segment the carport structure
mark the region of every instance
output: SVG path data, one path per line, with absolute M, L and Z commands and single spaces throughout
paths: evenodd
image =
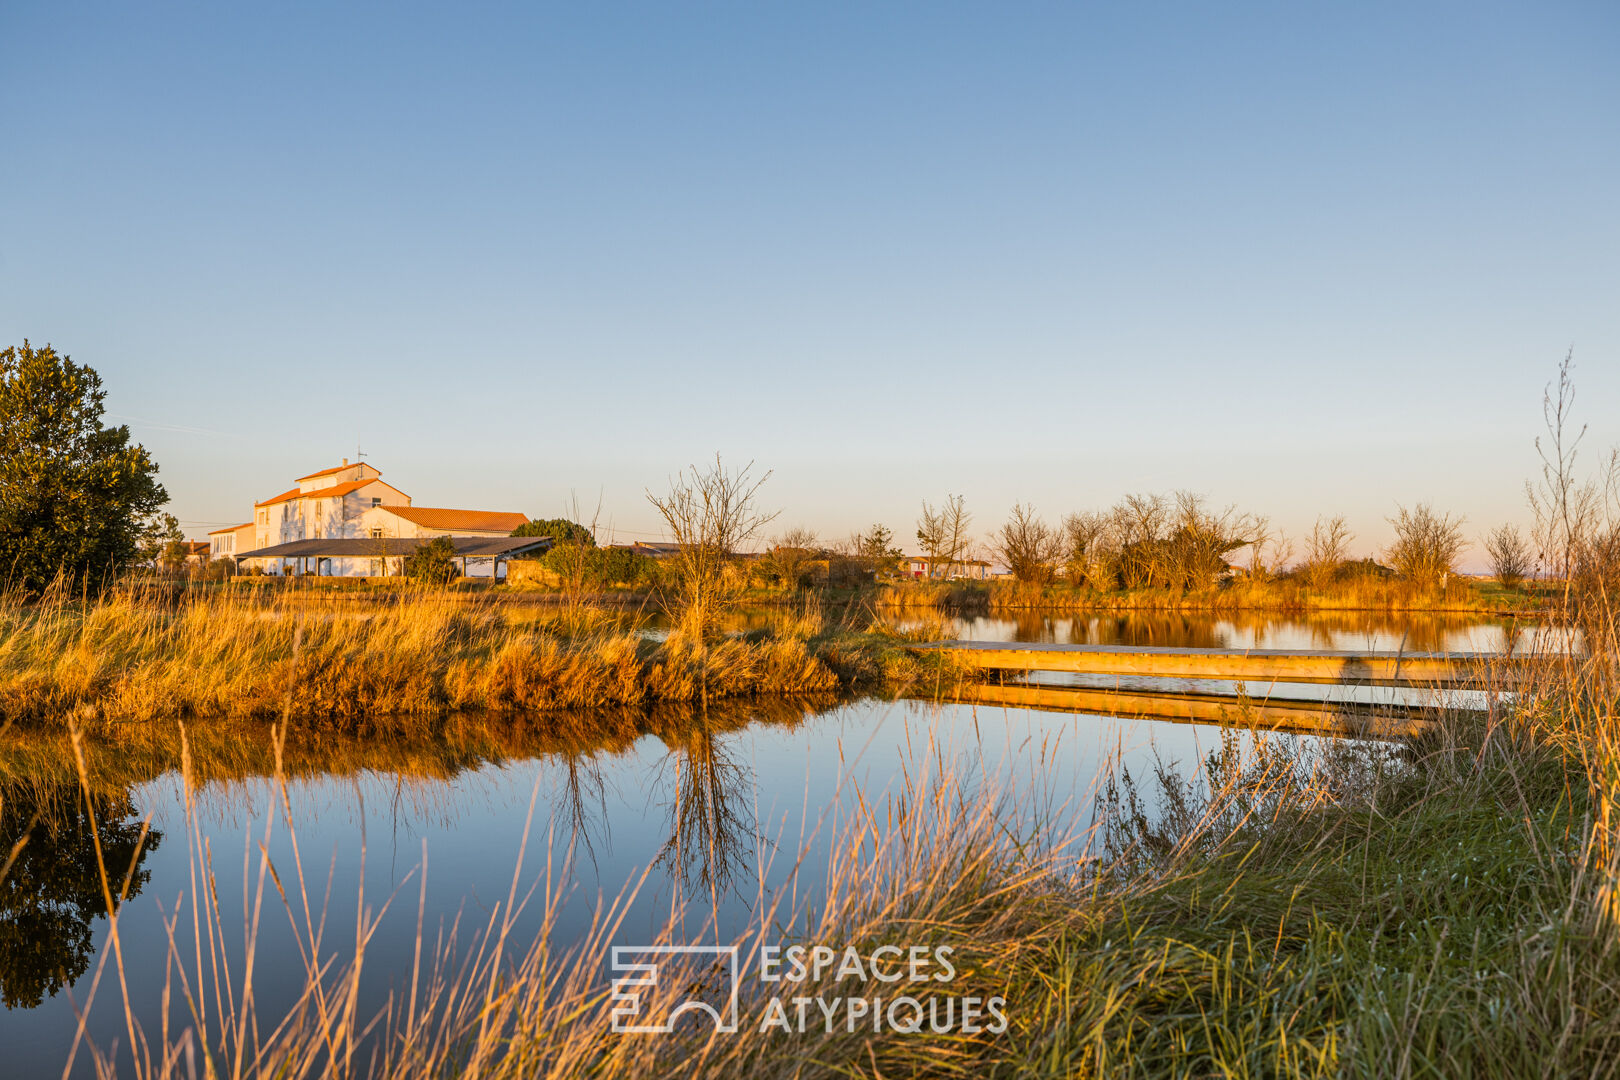
M 292 560 L 303 574 L 311 572 L 320 577 L 322 563 L 333 558 L 381 560 L 385 577 L 389 559 L 410 557 L 418 548 L 443 537 L 371 537 L 351 538 L 302 539 L 236 554 L 234 558 L 237 564 L 253 559 Z M 468 560 L 492 559 L 491 580 L 499 578 L 501 562 L 513 557 L 546 551 L 552 546 L 552 537 L 496 537 L 450 536 L 457 558 L 461 560 L 463 577 L 466 573 Z

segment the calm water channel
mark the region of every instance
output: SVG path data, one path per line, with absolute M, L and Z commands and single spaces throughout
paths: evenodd
M 1215 728 L 1066 713 L 866 698 L 659 710 L 641 718 L 641 732 L 585 746 L 547 737 L 548 722 L 455 725 L 452 733 L 418 744 L 293 737 L 287 749 L 290 831 L 268 771 L 267 731 L 235 730 L 224 740 L 195 735 L 198 785 L 189 817 L 184 783 L 161 757 L 90 747 L 108 781 L 94 802 L 100 841 L 110 864 L 128 866 L 143 819 L 152 825 L 120 923 L 124 969 L 138 1016 L 151 1032 L 158 1030 L 168 938 L 163 921 L 180 912 L 187 949 L 200 843 L 211 851 L 225 933 L 220 956 L 240 971 L 262 840 L 283 881 L 291 883 L 300 860 L 316 913 L 329 890 L 326 950 L 347 954 L 353 947 L 357 898 L 376 910 L 397 893 L 367 947 L 364 1013 L 408 981 L 424 876 L 423 926 L 430 941 L 456 919 L 481 924 L 518 878 L 520 894 L 539 884 L 516 930 L 524 944 L 539 931 L 544 894 L 563 898 L 554 933 L 565 944 L 590 925 L 596 905 L 641 882 L 615 940 L 652 941 L 679 898 L 691 900 L 680 936 L 694 942 L 746 926 L 762 896 L 780 904 L 782 933 L 823 882 L 828 849 L 859 800 L 880 806 L 911 776 L 946 762 L 958 775 L 1068 802 L 1079 827 L 1088 823 L 1098 771 L 1111 759 L 1143 772 L 1156 755 L 1193 768 L 1219 740 Z M 90 828 L 65 770 L 24 733 L 0 737 L 14 763 L 7 776 L 57 776 L 57 781 L 11 784 L 0 812 L 0 860 L 39 811 L 43 822 L 0 887 L 0 1025 L 4 1076 L 59 1075 L 98 965 L 110 953 Z M 964 639 L 1287 648 L 1501 650 L 1515 639 L 1502 624 L 1456 619 L 1403 620 L 1361 615 L 1316 620 L 1176 617 L 960 619 L 946 628 Z M 287 910 L 271 887 L 264 896 L 253 982 L 259 1016 L 280 1018 L 295 999 L 304 977 Z M 88 1034 L 102 1048 L 126 1039 L 116 972 L 109 962 L 89 1015 Z M 729 826 L 719 846 L 694 841 L 693 817 L 720 816 Z M 88 1073 L 89 1057 L 81 1051 L 74 1072 Z M 186 1024 L 177 990 L 172 1019 Z

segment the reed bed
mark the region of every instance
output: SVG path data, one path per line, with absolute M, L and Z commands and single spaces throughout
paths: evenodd
M 129 594 L 86 600 L 55 598 L 39 604 L 0 603 L 0 721 L 59 724 L 65 716 L 92 725 L 172 717 L 250 719 L 291 715 L 360 729 L 391 728 L 408 721 L 470 711 L 505 714 L 761 695 L 827 693 L 879 675 L 884 661 L 838 628 L 827 628 L 817 612 L 782 613 L 764 632 L 703 643 L 674 632 L 660 640 L 588 606 L 564 613 L 482 603 L 430 589 L 375 604 L 326 604 L 295 592 L 258 596 L 247 592 L 206 595 L 168 604 Z
M 934 609 L 960 613 L 1039 610 L 1054 613 L 1148 611 L 1226 613 L 1248 611 L 1288 613 L 1347 612 L 1519 614 L 1545 612 L 1556 597 L 1554 589 L 1507 588 L 1456 577 L 1444 587 L 1423 587 L 1404 580 L 1367 577 L 1315 587 L 1296 579 L 1261 581 L 1243 579 L 1198 590 L 1164 589 L 1105 590 L 1061 584 L 1046 585 L 1008 580 L 982 582 L 913 582 L 881 586 L 872 602 L 881 609 L 902 611 Z

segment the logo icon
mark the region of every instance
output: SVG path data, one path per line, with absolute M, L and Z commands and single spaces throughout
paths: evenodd
M 617 1033 L 642 1034 L 668 1033 L 680 1016 L 690 1011 L 709 1015 L 717 1032 L 732 1033 L 738 1029 L 738 999 L 740 976 L 737 946 L 656 945 L 612 947 L 612 971 L 623 974 L 611 981 L 612 1030 Z M 686 981 L 680 992 L 659 992 L 660 983 L 678 979 Z M 693 961 L 710 960 L 705 967 L 694 969 Z

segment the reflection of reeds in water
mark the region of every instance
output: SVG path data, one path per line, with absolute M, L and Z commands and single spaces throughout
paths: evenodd
M 668 702 L 567 713 L 556 726 L 534 724 L 520 717 L 453 714 L 429 730 L 405 731 L 382 738 L 292 723 L 281 741 L 279 763 L 272 751 L 273 724 L 249 721 L 207 723 L 184 728 L 172 722 L 119 725 L 95 739 L 88 761 L 90 787 L 97 797 L 128 798 L 128 789 L 180 770 L 183 750 L 190 755 L 190 778 L 201 794 L 233 782 L 268 779 L 279 769 L 286 780 L 307 781 L 373 774 L 395 776 L 403 782 L 437 783 L 486 766 L 528 759 L 586 763 L 625 755 L 641 737 L 656 735 L 674 748 L 688 738 L 696 723 L 697 704 Z M 77 766 L 67 730 L 0 729 L 0 800 L 38 807 L 47 818 L 55 806 L 77 800 Z M 823 695 L 808 697 L 779 696 L 715 701 L 702 711 L 703 730 L 714 736 L 756 725 L 791 728 L 842 703 L 844 698 Z

